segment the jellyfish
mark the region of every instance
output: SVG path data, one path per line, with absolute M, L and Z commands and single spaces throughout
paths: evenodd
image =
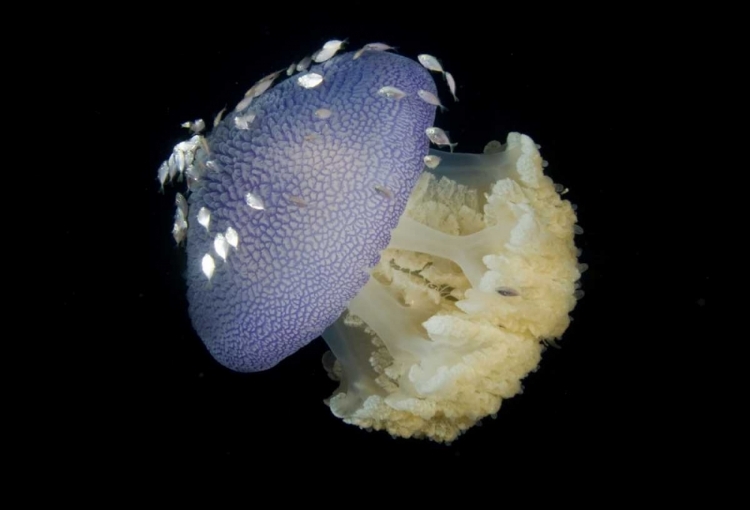
M 398 437 L 425 437 L 437 441 L 451 441 L 484 417 L 498 412 L 501 402 L 521 392 L 521 380 L 537 367 L 547 343 L 562 336 L 576 301 L 581 270 L 574 241 L 577 217 L 544 171 L 542 157 L 530 136 L 510 132 L 505 143 L 489 143 L 484 154 L 466 154 L 432 148 L 436 106 L 420 97 L 439 93 L 430 71 L 409 57 L 383 51 L 360 51 L 336 56 L 269 87 L 280 73 L 262 79 L 205 138 L 197 134 L 166 162 L 158 177 L 186 173 L 189 191 L 187 216 L 178 212 L 174 239 L 185 240 L 187 255 L 187 298 L 192 325 L 214 359 L 232 371 L 253 372 L 270 369 L 321 335 L 330 347 L 322 363 L 340 386 L 327 402 L 335 416 L 366 429 L 382 429 Z

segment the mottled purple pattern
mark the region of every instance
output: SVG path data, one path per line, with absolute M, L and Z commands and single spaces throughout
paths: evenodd
M 210 136 L 211 156 L 220 171 L 209 171 L 189 199 L 188 262 L 188 302 L 193 326 L 216 360 L 230 369 L 247 373 L 270 368 L 320 335 L 341 313 L 369 278 L 365 270 L 376 264 L 422 170 L 429 143 L 424 130 L 434 123 L 435 108 L 416 97 L 419 88 L 437 93 L 431 74 L 414 60 L 392 53 L 370 52 L 353 61 L 351 52 L 309 69 L 324 75 L 325 81 L 316 89 L 306 89 L 297 84 L 298 73 L 273 87 L 250 105 L 259 113 L 249 130 L 236 129 L 231 112 Z M 230 249 L 226 263 L 213 250 L 213 236 L 231 226 L 239 232 L 239 249 Z M 216 259 L 216 269 L 210 283 L 201 270 L 201 259 L 208 252 Z M 399 101 L 376 94 L 382 86 L 395 86 L 409 95 Z M 202 205 L 211 211 L 210 233 L 197 223 L 196 216 Z M 266 210 L 252 210 L 243 199 L 249 191 L 263 199 Z M 333 111 L 329 119 L 319 120 L 313 113 L 322 107 Z M 302 207 L 289 200 L 290 195 L 302 198 L 309 205 Z M 375 189 L 376 185 L 390 190 L 391 198 Z

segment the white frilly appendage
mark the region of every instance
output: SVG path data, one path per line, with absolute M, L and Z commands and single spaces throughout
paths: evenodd
M 323 360 L 332 377 L 342 382 L 328 403 L 333 413 L 347 422 L 364 428 L 383 429 L 399 437 L 426 437 L 438 441 L 451 441 L 484 417 L 497 413 L 503 400 L 522 392 L 521 380 L 538 366 L 546 342 L 560 337 L 569 325 L 569 312 L 575 307 L 577 284 L 581 273 L 574 241 L 576 217 L 569 201 L 561 199 L 553 182 L 543 172 L 543 162 L 535 143 L 527 136 L 511 132 L 505 145 L 492 141 L 481 155 L 430 151 L 442 159 L 437 169 L 427 169 L 413 192 L 406 209 L 368 283 L 350 303 L 348 311 L 322 335 L 332 350 Z

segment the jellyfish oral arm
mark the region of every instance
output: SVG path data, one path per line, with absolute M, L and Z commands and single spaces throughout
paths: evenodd
M 425 171 L 396 227 L 391 232 L 391 240 L 365 286 L 349 303 L 347 312 L 322 334 L 334 353 L 341 386 L 328 402 L 333 413 L 347 422 L 367 428 L 385 429 L 397 437 L 424 437 L 449 442 L 485 416 L 496 414 L 503 400 L 522 392 L 521 380 L 538 367 L 546 340 L 559 338 L 569 325 L 569 312 L 575 307 L 577 282 L 580 276 L 574 239 L 576 217 L 570 203 L 561 198 L 553 181 L 543 174 L 543 161 L 531 138 L 512 132 L 503 151 L 478 155 L 429 151 L 440 158 L 437 168 Z
M 457 236 L 444 233 L 426 226 L 404 215 L 400 220 L 398 226 L 392 232 L 391 242 L 388 248 L 417 252 L 448 259 L 454 262 L 459 266 L 474 288 L 479 288 L 483 274 L 488 270 L 482 260 L 483 256 L 494 252 L 509 239 L 512 228 L 511 224 L 496 225 L 467 236 Z

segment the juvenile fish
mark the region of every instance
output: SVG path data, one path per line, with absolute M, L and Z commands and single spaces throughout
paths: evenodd
M 236 106 L 234 111 L 239 112 L 245 110 L 251 103 L 254 98 L 255 97 L 251 95 L 243 98 Z
M 221 121 L 224 113 L 226 109 L 226 106 L 215 116 L 213 124 L 214 127 L 217 127 Z
M 311 56 L 306 56 L 297 64 L 296 69 L 298 72 L 302 72 L 306 70 L 310 65 L 312 61 L 312 60 Z
M 201 119 L 197 119 L 194 121 L 187 121 L 181 124 L 182 127 L 189 129 L 196 134 L 200 133 L 205 127 L 205 122 Z
M 268 89 L 279 75 L 283 72 L 283 70 L 272 73 L 262 78 L 257 82 L 245 93 L 245 97 L 258 97 Z
M 323 108 L 316 110 L 314 114 L 318 119 L 328 119 L 332 114 L 331 110 Z
M 379 185 L 375 185 L 374 188 L 377 192 L 385 197 L 385 198 L 390 199 L 392 198 L 392 194 L 390 190 L 386 187 Z
M 506 297 L 514 297 L 519 295 L 519 293 L 515 290 L 511 288 L 507 287 L 501 287 L 497 289 L 496 289 L 499 294 Z
M 256 112 L 251 111 L 246 114 L 242 116 L 239 115 L 234 118 L 235 126 L 240 129 L 247 130 L 250 126 L 256 117 Z
M 222 260 L 226 261 L 227 256 L 229 247 L 229 245 L 225 238 L 224 234 L 218 233 L 214 239 L 214 249 L 219 256 Z
M 330 40 L 324 44 L 322 49 L 317 52 L 316 53 L 313 58 L 313 61 L 317 63 L 321 63 L 326 61 L 333 57 L 341 48 L 345 44 L 347 40 L 342 41 L 340 40 Z
M 215 269 L 215 262 L 212 256 L 208 253 L 204 255 L 201 264 L 203 273 L 209 280 L 211 279 Z
M 181 193 L 177 192 L 176 195 L 175 202 L 183 218 L 187 218 L 188 212 L 188 206 L 187 202 L 185 198 Z
M 237 231 L 231 227 L 228 227 L 225 234 L 225 238 L 229 244 L 231 246 L 236 249 L 238 247 L 239 239 Z
M 254 209 L 259 210 L 264 210 L 265 208 L 264 204 L 261 198 L 257 196 L 250 192 L 245 194 L 245 200 L 247 205 Z
M 438 107 L 442 110 L 448 110 L 441 103 L 438 97 L 428 91 L 420 89 L 417 94 L 420 98 L 427 103 Z
M 395 87 L 389 86 L 385 86 L 378 90 L 378 94 L 388 98 L 399 100 L 408 95 L 403 91 Z
M 445 73 L 441 65 L 437 59 L 433 56 L 426 54 L 419 54 L 418 57 L 418 61 L 427 69 L 436 72 Z
M 160 166 L 157 173 L 157 179 L 160 184 L 160 192 L 163 193 L 164 191 L 164 186 L 169 176 L 169 165 L 167 161 L 164 161 Z
M 453 152 L 454 147 L 457 146 L 457 143 L 451 143 L 447 135 L 441 128 L 435 127 L 430 127 L 426 129 L 426 133 L 431 142 L 439 146 L 443 146 L 447 145 L 450 147 L 450 151 Z
M 173 227 L 172 233 L 175 240 L 178 245 L 182 243 L 186 237 L 188 225 L 185 217 L 182 212 L 179 206 L 175 212 L 175 221 Z
M 395 50 L 396 48 L 383 43 L 369 43 L 364 46 L 360 49 L 354 54 L 353 59 L 357 59 L 366 51 L 382 51 Z
M 456 84 L 454 79 L 451 73 L 449 72 L 445 72 L 444 76 L 445 76 L 447 82 L 454 101 L 457 102 L 459 101 L 456 95 Z
M 205 207 L 201 207 L 197 215 L 198 223 L 202 226 L 208 231 L 211 217 L 210 211 Z
M 442 159 L 438 156 L 434 155 L 428 155 L 424 157 L 424 162 L 427 167 L 431 169 L 435 169 L 440 164 L 441 160 Z
M 317 73 L 312 72 L 301 76 L 297 79 L 298 84 L 307 89 L 315 88 L 320 85 L 323 81 L 323 76 Z

